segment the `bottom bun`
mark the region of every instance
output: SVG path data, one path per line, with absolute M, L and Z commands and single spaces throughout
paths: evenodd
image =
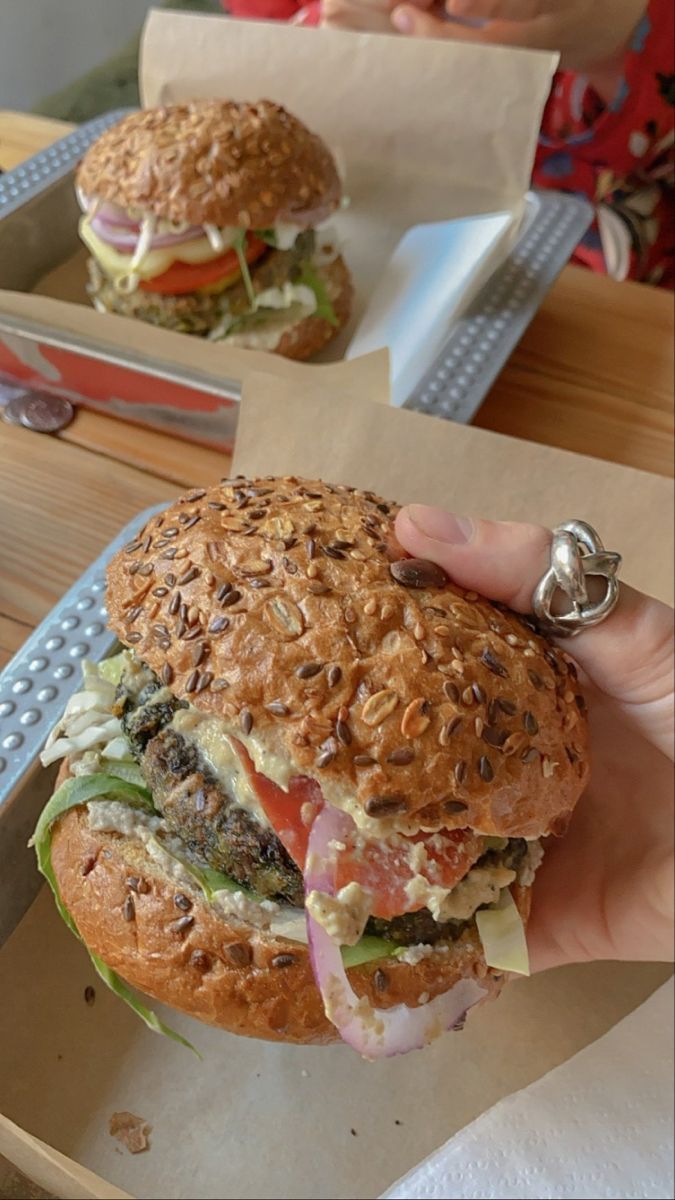
M 96 263 L 89 259 L 90 282 L 88 292 L 95 307 L 99 310 L 135 318 L 169 330 L 206 337 L 222 322 L 222 297 L 216 292 L 201 291 L 178 295 L 165 295 L 139 289 L 128 294 L 118 292 Z M 351 311 L 353 290 L 350 273 L 343 259 L 339 256 L 331 262 L 316 268 L 334 310 L 337 324 L 332 324 L 324 318 L 312 315 L 288 322 L 279 330 L 279 310 L 271 310 L 271 320 L 275 323 L 278 339 L 274 345 L 266 345 L 265 322 L 255 330 L 222 339 L 222 344 L 248 349 L 269 350 L 291 359 L 304 360 L 314 355 L 336 336 L 346 323 Z
M 147 853 L 140 839 L 91 829 L 85 807 L 67 811 L 52 830 L 52 864 L 61 895 L 87 947 L 133 986 L 157 1000 L 206 1023 L 242 1035 L 287 1042 L 325 1044 L 341 1040 L 326 1016 L 314 981 L 307 945 L 271 935 L 235 918 L 224 917 L 205 901 L 200 890 L 178 886 Z M 463 977 L 476 978 L 486 990 L 486 999 L 498 995 L 505 976 L 487 967 L 476 931 L 469 930 L 444 953 L 435 952 L 414 965 L 391 957 L 348 970 L 353 989 L 381 1009 L 401 1003 L 414 1007 L 445 991 Z M 529 888 L 513 888 L 514 898 L 525 921 L 529 911 Z

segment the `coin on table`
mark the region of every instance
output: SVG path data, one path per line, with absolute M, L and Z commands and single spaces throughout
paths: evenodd
M 74 414 L 73 406 L 67 399 L 45 393 L 29 392 L 11 399 L 4 408 L 4 417 L 9 422 L 41 433 L 55 433 L 66 427 L 72 421 Z

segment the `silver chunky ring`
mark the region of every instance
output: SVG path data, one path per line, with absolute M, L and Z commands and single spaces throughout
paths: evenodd
M 537 586 L 533 595 L 533 611 L 543 625 L 558 636 L 574 636 L 584 629 L 602 622 L 613 610 L 619 598 L 619 585 L 615 575 L 622 561 L 619 553 L 606 551 L 594 527 L 579 520 L 571 520 L 554 528 L 551 550 L 551 566 Z M 588 575 L 604 577 L 606 584 L 604 595 L 598 601 L 590 601 L 586 587 L 586 579 Z M 565 594 L 571 607 L 559 613 L 554 613 L 552 607 L 554 598 L 558 590 Z

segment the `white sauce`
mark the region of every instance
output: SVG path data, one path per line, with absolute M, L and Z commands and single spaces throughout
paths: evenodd
M 224 729 L 221 717 L 205 715 L 193 708 L 177 710 L 172 720 L 171 727 L 184 738 L 187 743 L 195 747 L 212 775 L 216 778 L 226 792 L 241 807 L 252 813 L 261 826 L 269 828 L 269 822 L 246 772 Z
M 141 223 L 139 235 L 135 248 L 132 255 L 130 266 L 131 271 L 135 272 L 142 263 L 150 248 L 152 240 L 155 234 L 156 219 L 152 215 L 144 218 Z
M 335 897 L 317 890 L 311 891 L 306 899 L 306 908 L 315 921 L 322 926 L 333 942 L 339 945 L 354 946 L 360 941 L 372 909 L 372 896 L 356 882 L 352 882 L 339 890 Z
M 450 920 L 465 920 L 472 916 L 481 905 L 494 902 L 497 898 L 501 889 L 511 883 L 516 878 L 515 871 L 499 866 L 483 868 L 475 866 L 453 889 L 447 889 L 431 884 L 424 876 L 416 875 L 405 887 L 406 894 L 411 902 L 428 908 L 436 921 L 440 923 Z
M 270 900 L 256 901 L 241 891 L 220 890 L 210 902 L 204 896 L 195 878 L 176 855 L 186 858 L 188 851 L 182 842 L 169 832 L 167 824 L 162 818 L 117 801 L 97 800 L 89 803 L 87 807 L 89 825 L 92 830 L 117 833 L 141 842 L 150 858 L 174 884 L 187 892 L 197 893 L 203 901 L 225 916 L 233 916 L 254 927 L 271 931 L 274 935 L 305 943 L 307 939 L 304 910 L 278 904 Z
M 404 951 L 396 956 L 399 961 L 415 966 L 425 959 L 437 954 L 446 955 L 450 953 L 450 948 L 446 943 L 430 944 L 419 943 L 415 945 L 407 947 Z
M 544 849 L 538 840 L 529 843 L 527 854 L 520 867 L 518 873 L 518 880 L 519 884 L 525 887 L 531 886 L 534 881 L 537 870 L 541 864 L 544 856 Z
M 88 807 L 89 826 L 92 830 L 115 832 L 127 837 L 139 836 L 140 832 L 153 833 L 167 828 L 163 819 L 140 809 L 136 809 L 123 802 L 102 799 L 89 802 Z
M 277 248 L 282 251 L 289 250 L 293 247 L 298 237 L 303 231 L 302 227 L 288 223 L 277 223 L 273 228 Z

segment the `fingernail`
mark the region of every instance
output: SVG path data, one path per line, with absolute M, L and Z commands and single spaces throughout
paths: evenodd
M 413 26 L 411 15 L 404 9 L 394 9 L 392 16 L 392 23 L 397 30 L 402 33 L 411 33 Z
M 464 544 L 470 541 L 474 535 L 475 527 L 474 522 L 468 517 L 451 513 L 439 508 L 416 504 L 407 507 L 407 513 L 414 526 L 424 535 L 433 539 L 453 544 Z

